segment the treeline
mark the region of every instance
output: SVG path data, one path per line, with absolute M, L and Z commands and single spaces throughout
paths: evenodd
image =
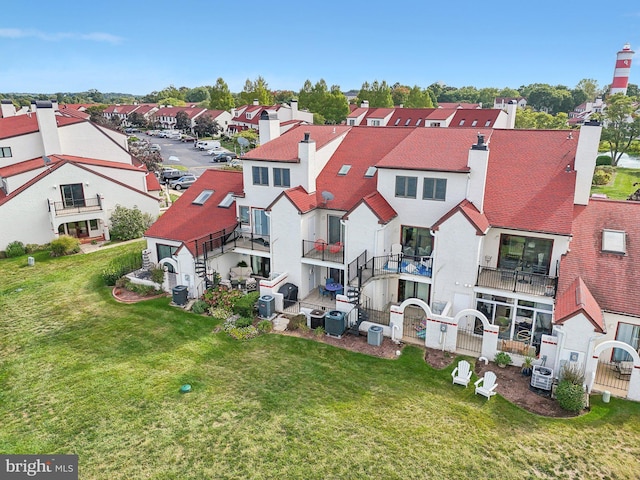
M 102 104 L 125 103 L 154 103 L 177 106 L 192 104 L 211 109 L 226 110 L 256 101 L 261 105 L 270 105 L 289 102 L 294 98 L 298 100 L 299 108 L 314 112 L 314 123 L 341 123 L 349 113 L 349 102 L 359 104 L 366 100 L 371 108 L 401 106 L 407 108 L 427 108 L 436 107 L 441 103 L 467 103 L 482 104 L 482 108 L 493 108 L 494 98 L 507 97 L 524 97 L 533 111 L 555 116 L 572 111 L 579 105 L 607 94 L 608 88 L 600 88 L 594 79 L 583 79 L 573 89 L 563 85 L 535 84 L 524 85 L 517 88 L 477 88 L 473 86 L 455 87 L 436 82 L 426 87 L 403 85 L 398 82 L 390 86 L 385 80 L 363 83 L 355 98 L 348 99 L 339 85 L 328 85 L 323 78 L 314 83 L 307 79 L 299 91 L 271 89 L 264 78 L 259 76 L 254 80 L 247 79 L 241 92 L 232 93 L 223 78 L 218 78 L 214 86 L 199 86 L 194 88 L 169 86 L 161 90 L 140 96 L 116 93 L 102 93 L 96 90 L 77 93 L 35 94 L 0 94 L 4 98 L 12 99 L 18 106 L 28 105 L 32 100 L 56 98 L 59 103 L 97 103 Z M 638 96 L 639 92 L 637 84 L 629 84 L 628 96 Z

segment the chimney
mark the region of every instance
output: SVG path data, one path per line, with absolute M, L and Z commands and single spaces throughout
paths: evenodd
M 260 146 L 280 136 L 280 122 L 275 111 L 263 110 L 260 116 L 258 128 L 259 128 L 259 136 Z
M 316 178 L 319 172 L 321 166 L 316 164 L 316 144 L 314 140 L 310 138 L 310 132 L 304 132 L 304 139 L 298 144 L 298 157 L 307 177 L 307 185 L 303 185 L 308 192 L 314 192 L 316 189 Z
M 467 182 L 467 199 L 483 214 L 486 180 L 489 154 L 488 145 L 485 141 L 485 137 L 483 133 L 478 133 L 477 138 L 477 143 L 473 144 L 468 154 L 468 166 L 470 170 Z
M 35 101 L 36 115 L 40 134 L 43 144 L 43 154 L 46 155 L 58 154 L 62 153 L 55 112 L 50 101 Z
M 507 117 L 507 129 L 515 129 L 515 123 L 517 108 L 517 102 L 514 100 L 510 100 L 506 107 Z
M 290 103 L 291 109 L 291 120 L 296 120 L 298 117 L 298 102 L 296 99 L 292 99 Z
M 363 100 L 361 104 L 361 108 L 369 108 L 369 101 L 367 100 Z
M 59 110 L 58 102 L 56 98 L 50 100 L 53 108 L 54 112 Z
M 578 139 L 574 167 L 576 174 L 576 179 L 574 195 L 574 204 L 587 205 L 590 194 L 592 180 L 595 168 L 596 160 L 602 127 L 600 123 L 596 121 L 588 121 L 581 126 Z M 567 138 L 566 142 L 576 142 L 574 138 Z
M 33 100 L 31 102 L 31 111 L 34 112 L 35 112 L 37 107 L 36 106 L 36 102 L 37 101 Z
M 16 115 L 16 110 L 11 100 L 6 99 L 2 99 L 1 102 L 1 109 L 2 117 L 5 118 L 12 117 Z
M 253 101 L 253 105 L 256 106 L 260 105 L 259 104 L 259 100 L 258 99 L 254 99 Z

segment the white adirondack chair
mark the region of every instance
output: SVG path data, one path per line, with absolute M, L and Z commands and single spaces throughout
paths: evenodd
M 495 390 L 497 386 L 495 373 L 488 371 L 485 375 L 474 383 L 475 387 L 475 394 L 480 394 L 484 396 L 488 399 L 492 396 L 496 394 Z
M 465 360 L 461 360 L 451 374 L 453 379 L 453 384 L 457 384 L 462 385 L 466 388 L 471 378 L 472 373 L 469 362 Z

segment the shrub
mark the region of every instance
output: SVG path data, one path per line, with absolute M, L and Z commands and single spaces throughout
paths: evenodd
M 69 255 L 80 252 L 80 243 L 77 238 L 66 235 L 62 235 L 50 243 L 51 251 L 51 256 L 57 257 L 62 256 Z
M 113 259 L 103 271 L 101 275 L 106 286 L 113 286 L 120 277 L 141 268 L 142 264 L 142 255 L 138 252 L 133 252 Z
M 257 328 L 260 333 L 267 333 L 272 331 L 273 327 L 273 325 L 271 321 L 267 320 L 262 320 L 257 324 Z
M 154 219 L 150 214 L 141 212 L 136 206 L 132 209 L 117 205 L 110 218 L 110 234 L 112 239 L 123 241 L 142 237 L 145 231 L 153 224 Z
M 46 249 L 44 247 L 38 244 L 26 244 L 25 249 L 25 253 L 32 253 Z
M 605 165 L 611 165 L 612 161 L 611 156 L 607 155 L 599 155 L 596 159 L 596 166 Z
M 198 300 L 193 304 L 191 309 L 193 313 L 198 314 L 202 314 L 206 312 L 207 312 L 209 306 L 206 302 L 202 300 Z
M 582 386 L 584 383 L 584 375 L 582 365 L 574 364 L 565 364 L 562 368 L 560 374 L 560 379 L 563 381 L 568 381 L 574 384 Z
M 317 327 L 314 331 L 315 336 L 317 337 L 321 337 L 325 335 L 325 333 L 326 333 L 324 328 L 320 326 L 321 327 Z
M 235 322 L 236 327 L 242 328 L 247 327 L 253 324 L 253 319 L 245 317 L 240 317 L 242 318 L 238 318 Z
M 27 252 L 23 243 L 19 241 L 15 241 L 8 244 L 6 250 L 6 258 L 12 258 L 24 255 Z
M 239 290 L 228 290 L 224 287 L 218 286 L 206 291 L 203 296 L 203 300 L 213 307 L 222 308 L 231 312 L 238 298 L 242 297 L 242 294 Z
M 154 267 L 150 270 L 151 276 L 151 280 L 156 283 L 161 284 L 163 283 L 164 279 L 164 269 L 161 267 Z
M 302 325 L 306 326 L 307 322 L 306 316 L 303 314 L 297 314 L 290 319 L 288 324 L 287 329 L 293 331 L 298 330 Z
M 129 282 L 126 287 L 129 290 L 142 296 L 147 296 L 156 294 L 161 293 L 155 287 L 148 285 L 141 284 Z
M 594 173 L 592 183 L 594 185 L 605 185 L 609 183 L 610 183 L 612 175 L 608 173 L 601 169 L 597 169 Z
M 556 389 L 556 398 L 561 408 L 571 412 L 580 412 L 584 407 L 584 390 L 582 386 L 567 380 L 561 380 Z
M 245 340 L 250 339 L 256 337 L 259 333 L 256 327 L 252 326 L 242 327 L 244 328 L 235 327 L 231 328 L 227 333 L 233 338 L 237 340 Z
M 495 356 L 494 362 L 498 365 L 509 365 L 513 362 L 509 354 L 505 352 L 498 352 Z
M 229 318 L 232 314 L 233 313 L 229 310 L 223 308 L 215 307 L 210 307 L 209 310 L 209 314 L 213 317 L 217 319 L 225 320 Z
M 254 315 L 254 308 L 259 296 L 259 292 L 252 292 L 237 298 L 233 302 L 232 309 L 234 313 L 244 317 L 249 317 Z

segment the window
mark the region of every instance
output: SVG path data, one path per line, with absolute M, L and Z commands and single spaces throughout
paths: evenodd
M 604 229 L 602 235 L 602 251 L 604 252 L 622 254 L 626 254 L 626 236 L 624 231 L 608 230 Z
M 346 175 L 351 168 L 351 165 L 342 165 L 338 173 L 338 175 L 342 176 Z
M 431 256 L 433 244 L 433 238 L 430 234 L 429 229 L 409 226 L 402 226 L 401 243 L 403 247 L 403 254 L 405 255 L 417 257 L 426 257 Z
M 422 120 L 420 117 L 416 122 L 416 126 L 419 126 Z
M 252 166 L 253 184 L 256 185 L 264 185 L 269 186 L 268 171 L 268 167 L 262 167 Z
M 82 184 L 72 184 L 68 185 L 62 185 L 60 186 L 64 207 L 76 207 L 85 206 L 85 204 Z
M 491 124 L 491 120 L 487 120 L 485 124 L 485 127 L 489 127 Z
M 640 346 L 640 326 L 621 322 L 619 321 L 616 334 L 616 340 L 626 343 L 632 347 L 636 352 Z M 631 356 L 624 350 L 617 348 L 613 348 L 613 361 L 628 361 L 632 360 Z
M 213 190 L 203 190 L 193 201 L 192 203 L 196 205 L 203 205 L 206 201 L 214 192 Z
M 371 120 L 371 125 L 374 126 L 380 126 L 380 120 Z
M 440 127 L 441 125 L 441 123 L 439 122 L 431 122 L 430 126 L 433 127 Z
M 274 168 L 273 170 L 274 182 L 274 186 L 279 187 L 290 187 L 290 169 L 286 168 Z M 268 184 L 268 179 L 267 182 Z
M 411 118 L 408 118 L 405 123 L 405 126 L 408 126 L 410 124 L 411 120 Z
M 259 235 L 269 235 L 269 220 L 264 210 L 258 209 L 253 209 L 253 233 Z
M 241 224 L 246 224 L 248 225 L 250 220 L 249 207 L 247 206 L 240 206 L 239 209 L 239 220 Z
M 395 123 L 394 126 L 396 126 L 400 123 L 401 119 L 402 118 L 398 118 Z
M 218 207 L 223 208 L 229 208 L 232 204 L 234 200 L 234 198 L 233 193 L 228 193 L 221 201 L 218 205 Z
M 417 177 L 396 176 L 395 196 L 398 197 L 412 198 L 416 198 L 417 186 Z
M 174 246 L 159 244 L 156 245 L 157 249 L 158 261 L 160 261 L 165 258 L 171 258 L 176 252 L 178 248 L 178 247 Z
M 446 189 L 447 179 L 424 178 L 423 189 L 423 199 L 432 200 L 439 200 L 444 201 L 446 196 Z
M 90 230 L 98 230 L 98 220 L 96 219 L 92 219 L 90 220 L 89 221 L 89 226 Z
M 501 235 L 498 268 L 512 270 L 522 267 L 534 273 L 545 275 L 549 274 L 549 269 L 553 244 L 553 240 L 533 237 L 528 237 L 505 234 Z
M 370 178 L 374 176 L 377 170 L 378 169 L 374 166 L 369 166 L 364 175 L 366 179 L 367 178 Z
M 0 158 L 5 158 L 12 157 L 11 147 L 0 147 Z
M 344 226 L 341 224 L 339 216 L 329 215 L 328 214 L 327 219 L 328 224 L 327 227 L 328 232 L 327 239 L 330 244 L 334 244 L 338 242 L 342 242 L 344 237 Z
M 355 126 L 355 119 L 349 119 L 349 125 L 351 126 Z

